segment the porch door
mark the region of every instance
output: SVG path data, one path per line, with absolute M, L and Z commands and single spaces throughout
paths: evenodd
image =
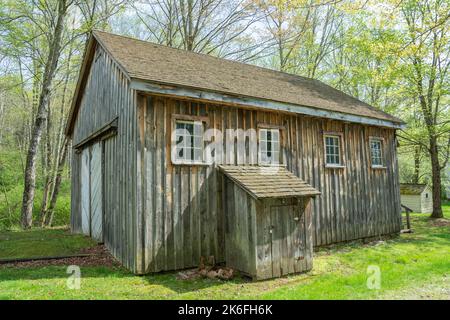
M 81 202 L 82 224 L 82 233 L 91 237 L 98 242 L 103 242 L 103 176 L 102 172 L 103 168 L 102 161 L 102 156 L 103 152 L 102 147 L 103 142 L 97 142 L 91 146 L 83 149 L 81 157 Z

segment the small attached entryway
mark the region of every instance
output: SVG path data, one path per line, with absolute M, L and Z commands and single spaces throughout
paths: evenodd
M 82 233 L 91 237 L 99 243 L 103 243 L 103 173 L 103 141 L 99 141 L 81 150 L 81 193 Z
M 306 271 L 312 269 L 312 223 L 310 205 L 310 199 L 321 193 L 284 168 L 268 168 L 253 166 L 221 166 L 220 168 L 226 177 L 224 185 L 224 198 L 223 209 L 225 213 L 225 253 L 227 266 L 238 270 L 256 280 L 268 279 Z
M 266 275 L 269 277 L 277 277 L 289 274 L 301 272 L 310 269 L 308 263 L 310 260 L 308 248 L 306 244 L 309 240 L 305 228 L 305 198 L 288 198 L 282 199 L 265 200 L 265 209 L 261 214 L 261 218 L 266 220 L 266 224 L 269 226 L 268 231 L 270 235 L 269 245 L 271 246 L 270 255 L 263 257 L 262 263 L 267 264 L 267 271 Z

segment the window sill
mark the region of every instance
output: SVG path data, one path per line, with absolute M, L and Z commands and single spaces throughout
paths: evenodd
M 331 165 L 327 164 L 326 163 L 325 168 L 332 169 L 344 169 L 347 168 L 343 165 Z
M 214 164 L 210 164 L 203 162 L 173 162 L 171 163 L 175 166 L 191 166 L 206 167 L 211 166 Z
M 372 166 L 370 167 L 374 170 L 385 170 L 388 168 L 384 166 Z
M 284 168 L 288 166 L 285 164 L 270 164 L 258 163 L 258 166 L 263 167 L 284 167 Z

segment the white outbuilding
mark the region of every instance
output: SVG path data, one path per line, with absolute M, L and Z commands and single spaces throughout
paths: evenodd
M 400 184 L 401 204 L 413 210 L 413 212 L 422 213 L 431 213 L 433 210 L 432 189 L 428 185 L 424 184 Z

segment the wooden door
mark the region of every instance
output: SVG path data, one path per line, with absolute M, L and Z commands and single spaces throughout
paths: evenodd
M 82 150 L 81 157 L 81 168 L 80 172 L 81 176 L 81 210 L 82 232 L 84 234 L 90 236 L 91 232 L 90 231 L 90 148 L 86 148 Z
M 305 240 L 304 218 L 303 211 L 300 206 L 296 203 L 296 199 L 286 199 L 284 204 L 281 199 L 271 206 L 270 210 L 271 228 L 272 262 L 272 273 L 273 277 L 277 277 L 302 271 L 304 270 Z
M 91 147 L 90 175 L 90 199 L 91 221 L 91 237 L 95 240 L 99 242 L 103 242 L 103 188 L 102 183 L 103 179 L 102 168 L 102 142 L 98 142 Z
M 91 237 L 98 242 L 103 242 L 103 173 L 102 175 L 103 167 L 102 163 L 103 151 L 103 142 L 99 142 L 82 150 L 81 161 L 81 200 L 82 222 L 82 233 Z

